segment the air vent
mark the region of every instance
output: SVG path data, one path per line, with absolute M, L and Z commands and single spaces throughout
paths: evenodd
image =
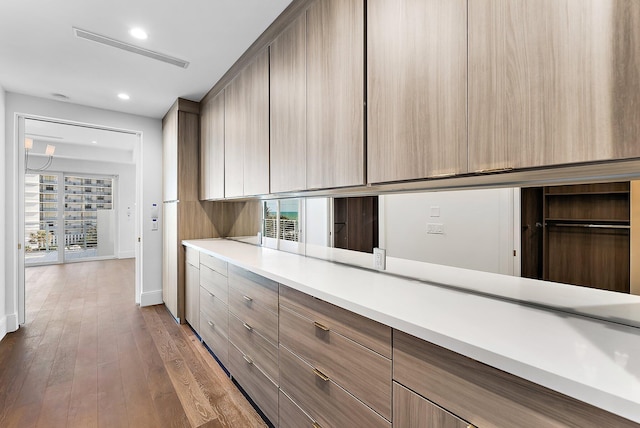
M 185 69 L 189 66 L 189 62 L 153 51 L 135 46 L 121 41 L 74 27 L 72 28 L 76 37 L 88 40 L 113 47 L 160 61 L 180 67 Z

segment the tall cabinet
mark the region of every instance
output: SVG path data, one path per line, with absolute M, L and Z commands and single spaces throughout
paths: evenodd
M 224 89 L 212 98 L 205 100 L 201 103 L 200 122 L 201 127 L 200 166 L 201 169 L 200 194 L 200 200 L 212 200 L 224 198 L 225 157 L 225 132 Z
M 198 197 L 199 169 L 199 104 L 179 98 L 162 120 L 163 142 L 163 214 L 162 218 L 163 244 L 163 261 L 162 288 L 163 300 L 167 308 L 178 322 L 184 322 L 185 292 L 185 250 L 180 241 L 186 239 L 218 237 L 213 221 L 213 202 L 199 202 Z

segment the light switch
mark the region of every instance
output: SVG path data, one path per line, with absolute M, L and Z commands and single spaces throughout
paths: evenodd
M 428 223 L 427 226 L 427 234 L 444 234 L 444 225 L 440 223 Z
M 152 219 L 152 231 L 158 231 L 158 220 L 156 219 Z

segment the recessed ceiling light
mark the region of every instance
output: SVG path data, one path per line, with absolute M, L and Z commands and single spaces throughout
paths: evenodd
M 148 37 L 147 33 L 142 29 L 140 28 L 132 28 L 129 32 L 132 37 L 142 40 L 146 40 Z
M 94 140 L 95 141 L 91 141 L 92 144 L 97 144 L 98 142 Z
M 121 100 L 129 100 L 130 98 L 131 97 L 127 94 L 125 93 L 119 93 L 118 96 Z

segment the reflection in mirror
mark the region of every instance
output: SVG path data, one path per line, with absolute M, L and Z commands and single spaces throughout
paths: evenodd
M 267 200 L 262 202 L 262 245 L 268 247 L 290 252 L 301 253 L 303 249 L 301 242 L 301 234 L 302 204 L 300 199 L 284 199 L 280 200 Z

